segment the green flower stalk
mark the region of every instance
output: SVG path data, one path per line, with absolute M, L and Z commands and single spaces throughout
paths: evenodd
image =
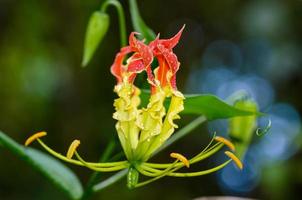
M 112 117 L 116 120 L 116 130 L 122 147 L 126 157 L 125 161 L 99 163 L 86 161 L 82 158 L 77 150 L 80 144 L 79 140 L 73 141 L 68 150 L 66 156 L 56 152 L 50 148 L 42 141 L 41 137 L 45 136 L 47 132 L 40 132 L 28 138 L 25 144 L 26 146 L 36 140 L 41 144 L 43 148 L 56 157 L 67 162 L 86 167 L 92 170 L 102 172 L 110 172 L 122 170 L 128 168 L 128 173 L 127 184 L 129 188 L 140 187 L 166 176 L 183 177 L 189 177 L 205 175 L 216 171 L 224 167 L 232 161 L 241 169 L 243 168 L 241 161 L 234 155 L 235 147 L 228 139 L 214 136 L 210 143 L 201 152 L 189 159 L 179 153 L 174 152 L 169 155 L 175 160 L 169 163 L 153 163 L 147 162 L 150 158 L 171 136 L 178 127 L 175 121 L 180 118 L 179 113 L 184 110 L 184 106 L 185 96 L 177 89 L 176 82 L 176 74 L 180 66 L 177 56 L 174 54 L 173 49 L 178 43 L 184 28 L 184 26 L 175 36 L 169 39 L 160 39 L 159 36 L 148 44 L 143 41 L 136 38 L 137 33 L 131 33 L 129 39 L 129 45 L 122 48 L 116 56 L 111 68 L 111 73 L 116 77 L 117 83 L 114 88 L 114 92 L 118 95 L 114 102 L 115 112 Z M 227 157 L 226 161 L 210 169 L 193 172 L 178 172 L 178 170 L 184 167 L 188 168 L 193 164 L 197 163 L 211 156 L 220 150 L 224 146 L 228 147 L 231 151 L 224 151 Z M 141 107 L 140 90 L 134 83 L 137 75 L 141 73 L 146 73 L 151 92 L 148 105 L 144 108 Z M 142 182 L 138 179 L 140 174 L 151 178 Z M 159 65 L 153 71 L 151 65 L 155 59 Z M 166 109 L 165 105 L 167 99 L 170 103 Z

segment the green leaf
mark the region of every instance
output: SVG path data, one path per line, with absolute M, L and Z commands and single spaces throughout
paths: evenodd
M 179 114 L 189 114 L 204 115 L 208 120 L 221 119 L 229 118 L 239 116 L 262 115 L 264 115 L 262 113 L 250 111 L 239 108 L 237 108 L 233 106 L 228 104 L 222 100 L 215 96 L 210 94 L 204 94 L 200 95 L 185 95 L 184 106 L 184 110 Z M 150 93 L 143 90 L 141 94 L 142 105 L 144 108 L 147 104 L 149 99 Z M 168 107 L 170 100 L 168 99 L 165 103 L 166 107 Z
M 108 29 L 110 21 L 109 17 L 106 13 L 99 11 L 95 11 L 91 16 L 89 20 L 88 25 L 86 31 L 84 46 L 84 53 L 82 62 L 82 66 L 86 66 L 88 64 L 97 48 L 99 44 L 102 40 L 106 33 Z
M 83 191 L 82 185 L 76 175 L 68 168 L 60 162 L 48 155 L 40 151 L 27 147 L 26 148 L 20 145 L 13 140 L 9 137 L 0 131 L 0 142 L 2 146 L 9 150 L 23 160 L 27 162 L 27 163 L 38 171 L 48 179 L 56 186 L 62 190 L 72 199 L 79 199 L 82 197 Z
M 192 95 L 186 96 L 184 103 L 185 111 L 184 109 L 183 114 L 193 114 L 204 115 L 206 116 L 208 120 L 220 119 L 225 118 L 229 118 L 239 116 L 261 115 L 261 113 L 256 112 L 243 109 L 235 107 L 224 102 L 224 101 L 213 95 L 208 94 L 205 94 L 201 95 Z
M 149 42 L 154 39 L 155 39 L 156 35 L 155 34 L 145 23 L 140 15 L 136 0 L 129 0 L 129 4 L 131 16 L 133 26 L 135 31 L 136 31 L 142 34 L 145 39 Z

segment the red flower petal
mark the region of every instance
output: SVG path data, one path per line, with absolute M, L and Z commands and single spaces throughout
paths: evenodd
M 159 64 L 159 68 L 156 76 L 162 87 L 169 85 L 174 89 L 176 89 L 176 73 L 178 70 L 180 65 L 177 57 L 172 50 L 177 44 L 182 34 L 183 30 L 185 26 L 184 25 L 176 35 L 169 39 L 160 39 L 158 34 L 157 38 L 148 45 L 145 44 L 144 41 L 138 40 L 135 36 L 140 33 L 132 32 L 129 37 L 129 46 L 122 48 L 120 52 L 116 56 L 115 60 L 111 68 L 112 74 L 117 78 L 118 82 L 123 82 L 123 77 L 125 72 L 129 72 L 128 81 L 132 83 L 134 80 L 137 74 L 143 72 L 141 71 L 146 71 L 148 76 L 148 80 L 151 85 L 151 90 L 152 92 L 156 90 L 156 82 L 151 68 L 151 64 L 154 56 L 158 59 Z M 127 60 L 127 66 L 123 65 L 124 57 L 131 52 L 135 53 Z
M 124 69 L 123 68 L 123 61 L 126 55 L 127 54 L 131 52 L 131 50 L 130 46 L 126 46 L 126 47 L 121 48 L 120 52 L 116 55 L 114 62 L 111 67 L 111 72 L 117 79 L 117 80 L 119 83 L 122 82 L 122 73 Z
M 164 87 L 169 83 L 173 89 L 177 89 L 176 86 L 176 72 L 178 71 L 180 64 L 179 64 L 177 56 L 173 53 L 172 49 L 176 46 L 180 38 L 185 27 L 185 24 L 178 33 L 173 37 L 169 39 L 159 39 L 159 34 L 156 39 L 149 44 L 149 46 L 153 51 L 154 57 L 155 55 L 158 60 L 159 64 L 159 68 L 157 72 L 157 77 L 160 82 L 162 87 Z M 168 72 L 171 72 L 170 77 L 166 77 L 168 76 Z M 171 80 L 166 80 L 169 78 Z
M 158 57 L 157 58 L 159 63 L 159 67 L 157 73 L 157 78 L 159 82 L 160 82 L 162 87 L 165 87 L 166 86 L 168 81 L 167 78 L 167 72 L 169 71 L 169 67 L 167 63 L 163 57 L 164 56 L 160 56 Z
M 156 38 L 152 41 L 149 43 L 149 47 L 153 50 L 153 54 L 155 49 L 156 51 L 156 48 L 160 41 L 159 36 L 160 38 L 160 34 L 158 34 Z
M 169 64 L 169 67 L 173 74 L 177 72 L 179 68 L 179 63 L 177 57 L 173 52 L 173 51 L 163 47 L 162 45 L 159 45 L 158 48 L 168 64 Z
M 142 59 L 138 59 L 140 60 L 135 60 L 131 61 L 128 65 L 127 71 L 130 72 L 139 73 L 143 71 L 144 69 L 145 71 L 145 66 Z
M 140 35 L 140 33 L 136 32 L 131 32 L 130 36 L 129 37 L 129 44 L 132 48 L 136 48 L 137 46 L 138 41 L 135 36 L 136 35 Z
M 153 56 L 152 49 L 147 45 L 143 43 L 143 42 L 136 39 L 135 35 L 139 34 L 135 32 L 132 32 L 130 35 L 129 39 L 129 43 L 132 49 L 139 54 L 142 58 L 145 65 L 146 66 L 151 65 L 151 64 L 153 60 Z
M 161 42 L 159 43 L 165 46 L 165 48 L 171 49 L 175 47 L 178 43 L 183 31 L 185 27 L 185 25 L 183 25 L 183 26 L 180 30 L 176 35 L 169 39 L 162 39 L 158 42 Z

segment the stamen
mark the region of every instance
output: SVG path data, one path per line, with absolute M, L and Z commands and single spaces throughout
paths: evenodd
M 215 140 L 224 144 L 229 147 L 232 151 L 235 151 L 235 147 L 233 143 L 226 139 L 222 137 L 218 136 L 217 137 L 216 135 Z
M 239 158 L 231 152 L 229 151 L 225 151 L 225 154 L 232 159 L 239 169 L 242 170 L 243 169 L 243 165 Z
M 83 158 L 79 155 L 77 151 L 75 150 L 74 154 L 75 154 L 79 161 L 86 167 L 92 170 L 102 172 L 111 172 L 120 170 L 124 169 L 128 167 L 128 163 L 127 163 L 124 165 L 118 165 L 111 167 L 101 168 L 103 167 L 96 167 L 89 163 L 83 160 Z
M 28 138 L 25 142 L 25 146 L 27 146 L 31 144 L 31 143 L 37 139 L 47 135 L 48 134 L 44 131 L 36 133 Z
M 175 172 L 173 171 L 180 169 L 178 168 L 174 168 L 178 161 L 177 159 L 176 161 L 169 166 L 169 167 L 164 170 L 159 174 L 155 177 L 143 182 L 139 183 L 135 186 L 136 188 L 139 187 L 143 186 L 159 179 L 165 177 L 163 176 L 167 176 L 170 173 Z M 142 169 L 138 168 L 137 169 L 138 171 L 142 173 L 143 171 Z
M 173 171 L 177 171 L 181 167 L 177 167 L 170 171 L 167 175 L 167 176 L 182 177 L 191 177 L 200 176 L 212 173 L 217 171 L 223 168 L 233 160 L 231 158 L 223 163 L 217 166 L 210 169 L 194 172 L 185 173 L 175 172 Z M 140 173 L 141 173 L 146 176 L 156 177 L 157 176 L 162 173 L 163 173 L 163 170 L 159 170 L 154 168 L 145 166 L 146 165 L 141 165 L 138 169 Z
M 70 163 L 81 166 L 85 166 L 82 162 L 77 160 L 71 159 L 69 159 L 61 154 L 55 151 L 46 145 L 42 140 L 38 139 L 37 140 L 44 149 L 49 153 L 57 158 Z M 128 165 L 128 161 L 118 161 L 116 162 L 100 163 L 88 162 L 84 162 L 91 166 L 98 167 L 96 168 L 101 168 L 112 169 L 113 167 L 120 166 L 124 166 L 125 169 Z
M 190 163 L 187 158 L 182 155 L 178 153 L 172 153 L 169 155 L 173 158 L 175 158 L 180 161 L 188 168 L 189 168 L 190 164 Z
M 200 176 L 212 173 L 217 171 L 223 168 L 232 161 L 230 160 L 227 161 L 213 168 L 209 169 L 196 172 L 182 173 L 174 172 L 176 173 L 172 172 L 174 173 L 169 173 L 168 176 L 181 177 L 191 177 Z
M 76 150 L 80 144 L 80 141 L 78 140 L 74 140 L 69 147 L 69 148 L 66 155 L 67 158 L 70 159 L 72 158 Z
M 189 160 L 189 163 L 192 164 L 199 162 L 209 157 L 217 152 L 222 148 L 224 144 L 218 143 L 216 143 L 216 144 L 204 151 L 204 150 L 200 153 Z M 146 162 L 141 165 L 144 165 L 155 168 L 166 168 L 170 166 L 172 164 L 170 163 L 166 163 L 162 164 L 156 163 L 150 163 Z M 177 163 L 176 165 L 177 167 L 181 165 L 183 165 L 183 163 Z

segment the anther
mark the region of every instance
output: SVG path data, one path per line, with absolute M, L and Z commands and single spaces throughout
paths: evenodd
M 47 135 L 48 134 L 44 131 L 36 133 L 28 138 L 25 142 L 25 146 L 26 146 L 30 145 L 34 140 L 35 142 L 35 140 Z
M 225 154 L 232 159 L 239 169 L 242 170 L 243 169 L 243 165 L 239 158 L 231 152 L 229 151 L 225 151 Z
M 66 155 L 67 158 L 70 159 L 72 158 L 76 150 L 80 144 L 80 141 L 78 140 L 74 140 L 69 147 L 69 148 Z
M 222 137 L 218 136 L 217 135 L 214 139 L 218 142 L 220 142 L 224 144 L 229 147 L 232 151 L 235 151 L 235 147 L 233 143 L 230 141 Z
M 182 162 L 188 169 L 190 165 L 190 164 L 187 158 L 182 155 L 178 153 L 172 153 L 169 155 L 173 158 L 175 158 Z

